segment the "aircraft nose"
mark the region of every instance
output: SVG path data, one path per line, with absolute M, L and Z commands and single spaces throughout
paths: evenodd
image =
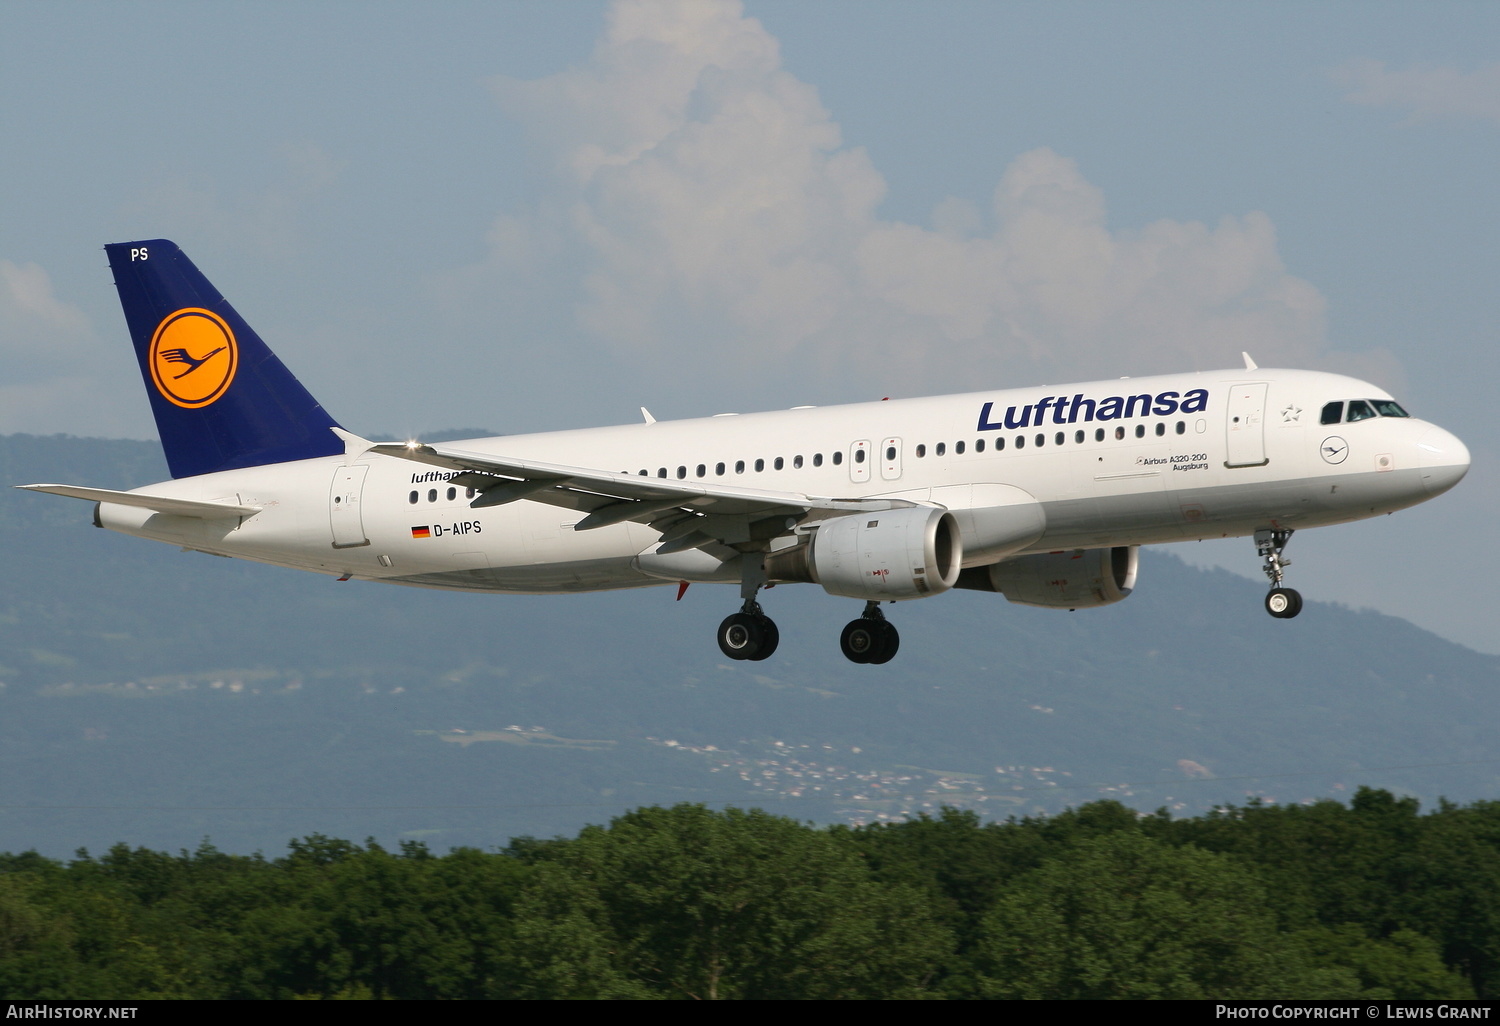
M 1437 495 L 1453 487 L 1466 475 L 1470 465 L 1470 455 L 1466 446 L 1453 434 L 1441 428 L 1432 427 L 1417 440 L 1418 457 L 1424 487 L 1430 495 Z

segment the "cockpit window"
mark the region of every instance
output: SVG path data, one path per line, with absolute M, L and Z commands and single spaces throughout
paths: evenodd
M 1347 422 L 1353 422 L 1372 418 L 1377 415 L 1368 402 L 1361 400 L 1355 400 L 1348 403 Z
M 1373 400 L 1372 402 L 1376 410 L 1380 416 L 1389 417 L 1409 417 L 1409 414 L 1397 403 L 1391 400 Z
M 1327 403 L 1323 408 L 1321 416 L 1321 424 L 1325 425 L 1336 424 L 1340 423 L 1343 418 L 1343 401 Z

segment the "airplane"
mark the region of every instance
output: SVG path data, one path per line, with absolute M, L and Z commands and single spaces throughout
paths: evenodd
M 124 491 L 60 484 L 16 486 L 95 502 L 94 525 L 195 550 L 360 580 L 474 592 L 559 593 L 669 585 L 738 583 L 742 605 L 717 628 L 718 647 L 731 660 L 763 660 L 778 648 L 779 630 L 757 601 L 764 588 L 801 581 L 864 605 L 839 638 L 843 654 L 855 663 L 883 664 L 896 655 L 900 636 L 881 605 L 933 597 L 956 588 L 998 593 L 1013 603 L 1072 610 L 1121 602 L 1135 587 L 1140 545 L 1229 537 L 1251 537 L 1270 583 L 1264 606 L 1274 618 L 1296 617 L 1303 599 L 1284 583 L 1285 549 L 1294 531 L 1387 514 L 1444 493 L 1466 476 L 1470 453 L 1454 434 L 1414 416 L 1374 384 L 1322 371 L 1261 369 L 1245 354 L 1244 368 L 658 422 L 643 407 L 639 424 L 443 442 L 372 442 L 339 426 L 174 242 L 150 239 L 105 247 L 173 480 Z

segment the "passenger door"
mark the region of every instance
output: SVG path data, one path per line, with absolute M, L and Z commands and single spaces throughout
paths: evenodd
M 1231 386 L 1226 416 L 1227 446 L 1226 467 L 1239 467 L 1263 466 L 1269 463 L 1265 453 L 1264 432 L 1264 412 L 1268 385 L 1264 383 L 1248 383 Z
M 342 466 L 335 471 L 329 498 L 329 513 L 334 548 L 345 548 L 356 547 L 370 544 L 363 527 L 361 507 L 362 488 L 369 468 L 361 463 L 351 466 Z

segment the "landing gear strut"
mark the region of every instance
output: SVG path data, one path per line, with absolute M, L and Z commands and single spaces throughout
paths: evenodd
M 1287 619 L 1297 616 L 1302 608 L 1302 598 L 1296 590 L 1282 587 L 1284 569 L 1292 563 L 1281 555 L 1293 532 L 1289 529 L 1263 529 L 1255 532 L 1254 538 L 1258 554 L 1264 558 L 1263 569 L 1272 585 L 1265 599 L 1266 610 L 1273 617 Z
M 758 561 L 752 571 L 747 570 L 741 582 L 742 608 L 740 612 L 731 615 L 719 624 L 717 639 L 721 651 L 730 659 L 759 661 L 767 658 L 774 653 L 779 643 L 779 631 L 775 623 L 765 615 L 755 597 L 759 589 L 766 581 L 765 571 Z
M 881 664 L 889 661 L 896 653 L 899 647 L 899 635 L 894 625 L 885 619 L 878 602 L 870 601 L 859 619 L 851 621 L 843 630 L 840 640 L 841 649 L 846 658 L 856 663 Z

